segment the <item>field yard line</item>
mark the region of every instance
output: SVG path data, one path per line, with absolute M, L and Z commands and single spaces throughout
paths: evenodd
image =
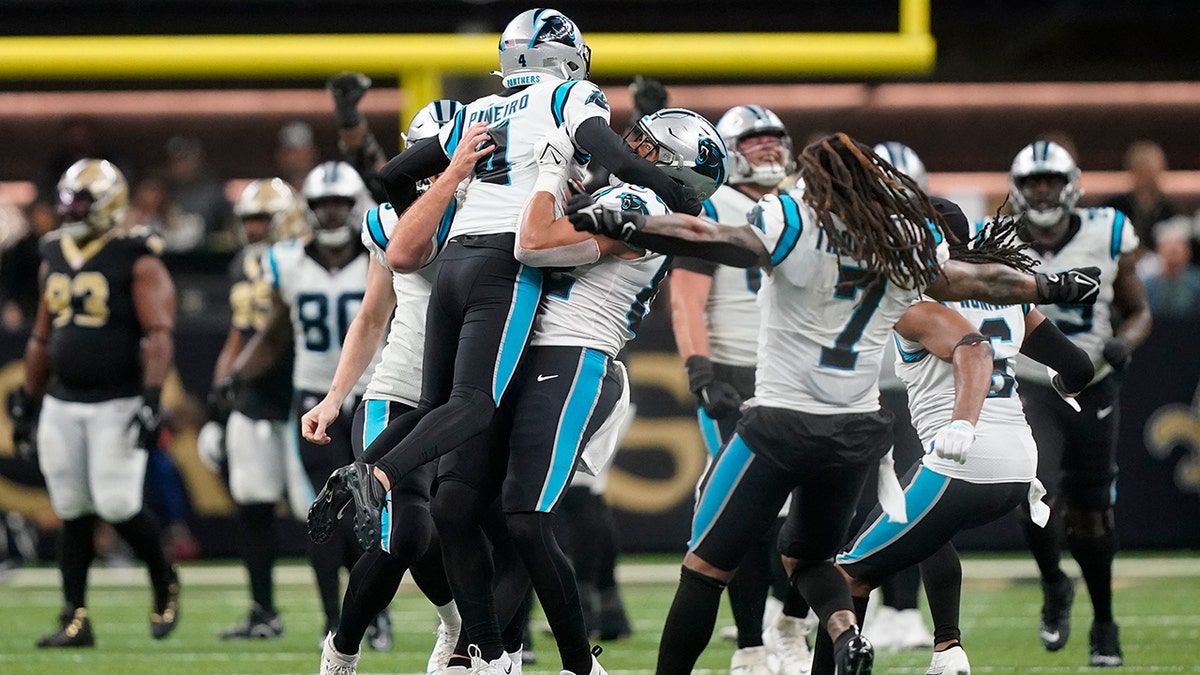
M 1200 575 L 1200 566 L 1194 557 L 1150 558 L 1118 558 L 1114 561 L 1114 577 L 1138 578 L 1193 577 Z M 1037 580 L 1037 567 L 1031 558 L 987 558 L 963 560 L 963 577 L 967 580 Z M 242 585 L 247 583 L 244 569 L 238 565 L 185 565 L 180 570 L 184 584 L 199 586 Z M 618 566 L 617 577 L 622 584 L 669 583 L 678 579 L 680 565 L 673 563 L 623 563 Z M 60 581 L 58 569 L 50 567 L 14 569 L 0 586 L 19 587 L 59 587 Z M 145 582 L 145 571 L 140 568 L 111 568 L 97 567 L 91 571 L 89 581 L 93 587 L 137 585 Z M 275 584 L 311 584 L 313 579 L 310 568 L 302 564 L 282 564 L 275 569 Z M 1064 559 L 1062 568 L 1071 576 L 1080 577 L 1079 567 L 1072 560 Z M 416 592 L 410 577 L 406 576 L 403 585 L 408 592 Z

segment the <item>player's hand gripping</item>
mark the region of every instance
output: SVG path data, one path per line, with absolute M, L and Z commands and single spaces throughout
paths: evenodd
M 1035 275 L 1040 302 L 1048 304 L 1095 304 L 1099 296 L 1101 269 L 1094 267 L 1074 268 L 1058 273 L 1039 273 Z
M 348 71 L 344 71 L 326 80 L 326 86 L 333 96 L 335 107 L 335 118 L 339 126 L 344 129 L 358 126 L 364 120 L 358 108 L 358 104 L 370 87 L 372 83 L 369 77 L 361 73 Z
M 448 179 L 457 184 L 471 176 L 474 171 L 477 162 L 494 151 L 496 147 L 489 134 L 487 125 L 483 123 L 476 123 L 468 127 L 455 149 L 449 165 L 439 179 Z
M 954 420 L 940 430 L 930 444 L 929 451 L 944 459 L 954 461 L 960 464 L 965 463 L 968 449 L 973 444 L 975 437 L 975 429 L 973 424 L 965 420 Z
M 697 397 L 706 414 L 712 419 L 719 419 L 738 411 L 742 403 L 742 398 L 732 384 L 716 379 L 712 363 L 707 357 L 700 355 L 691 355 L 685 362 L 689 380 L 689 388 Z
M 579 194 L 568 199 L 566 213 L 568 218 L 576 230 L 595 233 L 628 242 L 633 234 L 645 227 L 645 218 L 643 214 L 606 208 L 594 202 L 589 194 Z
M 157 387 L 146 387 L 143 392 L 141 404 L 134 414 L 129 424 L 129 429 L 135 434 L 135 447 L 149 451 L 157 448 L 159 436 L 162 428 L 162 421 L 160 406 L 161 389 Z
M 301 417 L 301 432 L 304 439 L 315 444 L 328 444 L 331 440 L 327 433 L 327 428 L 340 416 L 340 405 L 327 396 Z

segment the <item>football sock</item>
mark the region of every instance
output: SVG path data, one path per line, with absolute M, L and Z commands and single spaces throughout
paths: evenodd
M 811 564 L 798 566 L 792 574 L 791 582 L 799 592 L 809 603 L 824 624 L 834 612 L 841 610 L 853 611 L 853 605 L 848 587 L 841 573 L 831 561 L 820 561 Z
M 898 610 L 916 609 L 917 605 L 917 596 L 921 581 L 920 570 L 916 564 L 899 571 L 892 575 L 881 585 L 883 604 Z
M 66 605 L 73 607 L 84 607 L 87 585 L 88 571 L 95 556 L 95 546 L 94 542 L 96 515 L 87 515 L 63 521 L 59 544 L 59 566 L 63 584 L 63 592 Z
M 505 537 L 501 542 L 493 544 L 493 557 L 496 573 L 493 589 L 493 593 L 498 622 L 503 628 L 501 637 L 506 651 L 510 653 L 523 646 L 523 638 L 533 600 L 532 588 L 529 574 L 513 540 L 507 536 L 507 528 Z
M 410 569 L 413 580 L 425 596 L 434 605 L 439 608 L 439 614 L 447 625 L 451 625 L 446 619 L 450 616 L 457 626 L 460 620 L 454 604 L 452 591 L 446 577 L 446 571 L 442 555 L 440 541 L 437 537 L 435 529 L 429 545 L 424 554 L 414 561 Z M 454 614 L 443 616 L 441 608 L 449 606 Z
M 770 584 L 770 569 L 768 557 L 774 547 L 764 540 L 751 547 L 741 561 L 733 577 L 727 586 L 729 599 L 738 634 L 737 643 L 739 649 L 762 646 L 762 623 L 766 599 Z
M 442 546 L 442 553 L 447 575 L 462 621 L 459 655 L 466 655 L 466 645 L 473 644 L 478 646 L 484 659 L 490 661 L 499 657 L 503 650 L 492 591 L 492 583 L 495 575 L 490 544 L 480 524 L 484 512 L 489 506 L 477 490 L 459 481 L 442 481 L 433 499 L 432 512 Z
M 1092 602 L 1095 622 L 1109 622 L 1113 620 L 1112 599 L 1112 566 L 1116 548 L 1116 537 L 1110 534 L 1099 538 L 1079 537 L 1068 535 L 1068 545 L 1074 558 L 1078 562 Z
M 573 571 L 555 538 L 553 528 L 553 513 L 526 512 L 508 514 L 507 519 L 511 536 L 527 568 L 539 601 L 554 634 L 565 670 L 577 673 L 589 673 L 592 659 L 588 637 Z
M 828 633 L 827 625 L 823 622 L 815 632 L 812 668 L 810 675 L 833 675 L 835 671 L 835 664 L 833 656 L 834 650 L 834 644 Z
M 321 545 L 308 540 L 308 557 L 315 576 L 319 596 L 327 626 L 337 625 L 341 599 L 339 578 L 348 536 L 344 530 L 350 527 L 350 519 L 345 519 L 339 526 L 333 537 Z
M 248 575 L 252 600 L 269 613 L 275 614 L 272 573 L 275 560 L 276 542 L 276 527 L 275 504 L 246 504 L 236 506 L 241 525 L 240 532 L 242 539 L 242 556 Z
M 794 618 L 803 618 L 807 617 L 810 608 L 808 603 L 793 584 L 787 584 L 785 594 L 783 600 L 783 613 L 787 616 Z
M 376 550 L 365 554 L 358 560 L 350 574 L 336 633 L 333 642 L 336 649 L 343 654 L 357 654 L 366 630 L 378 614 L 385 609 L 394 597 L 403 577 L 405 570 L 403 563 L 382 550 Z
M 962 575 L 961 563 L 953 543 L 948 542 L 920 564 L 920 573 L 924 583 L 925 591 L 934 628 L 935 643 L 960 639 L 959 618 Z
M 1060 567 L 1061 553 L 1060 532 L 1062 528 L 1061 516 L 1057 515 L 1060 509 L 1052 508 L 1049 520 L 1043 529 L 1033 523 L 1026 510 L 1022 510 L 1019 520 L 1027 543 L 1038 567 L 1043 580 L 1051 583 L 1060 581 L 1065 575 Z
M 524 648 L 524 636 L 532 609 L 534 599 L 531 586 L 525 585 L 526 591 L 524 598 L 519 604 L 516 610 L 508 620 L 502 632 L 502 640 L 505 651 L 511 654 Z M 500 600 L 497 598 L 497 606 L 500 607 Z
M 659 648 L 656 673 L 660 675 L 690 675 L 696 661 L 709 642 L 714 628 L 722 592 L 727 584 L 681 566 L 680 582 L 666 620 Z
M 155 595 L 155 607 L 161 608 L 166 606 L 168 591 L 168 585 L 176 580 L 174 572 L 161 543 L 161 533 L 157 523 L 147 510 L 143 509 L 131 518 L 121 523 L 112 523 L 113 527 L 128 544 L 137 556 L 147 564 L 148 571 Z

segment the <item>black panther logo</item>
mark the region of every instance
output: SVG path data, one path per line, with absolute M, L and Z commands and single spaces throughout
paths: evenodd
M 719 186 L 726 182 L 725 155 L 717 143 L 712 138 L 705 136 L 699 138 L 696 168 L 699 173 L 713 179 Z
M 627 192 L 620 194 L 620 207 L 622 211 L 627 211 L 638 212 L 646 215 L 650 215 L 648 205 L 644 199 L 634 193 Z
M 599 107 L 605 110 L 609 110 L 610 107 L 603 92 L 596 88 L 585 101 L 585 105 L 594 103 Z

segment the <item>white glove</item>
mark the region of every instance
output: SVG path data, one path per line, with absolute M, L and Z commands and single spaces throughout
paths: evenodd
M 1077 413 L 1081 413 L 1081 406 L 1075 398 L 1076 394 L 1071 394 L 1065 391 L 1061 386 L 1061 380 L 1057 372 L 1053 369 L 1047 366 L 1047 373 L 1050 379 L 1051 385 L 1058 395 Z
M 966 420 L 954 420 L 941 429 L 930 444 L 929 452 L 934 452 L 941 458 L 957 462 L 961 464 L 965 463 L 968 449 L 973 443 L 975 438 L 975 426 Z
M 225 433 L 224 425 L 214 421 L 209 421 L 202 426 L 197 437 L 197 444 L 198 456 L 204 466 L 214 473 L 220 473 L 220 465 L 226 458 L 224 439 Z

